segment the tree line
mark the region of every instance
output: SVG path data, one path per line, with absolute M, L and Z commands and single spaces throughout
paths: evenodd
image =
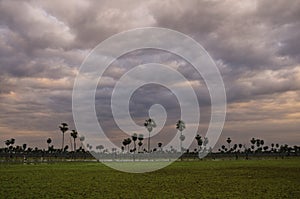
M 207 148 L 209 141 L 207 137 L 203 137 L 199 134 L 195 135 L 195 140 L 197 147 L 193 150 L 182 148 L 182 142 L 186 139 L 183 132 L 186 127 L 184 121 L 178 120 L 175 125 L 176 130 L 180 133 L 179 137 L 180 145 L 180 150 L 178 151 L 172 147 L 169 149 L 164 149 L 162 141 L 157 143 L 157 147 L 151 148 L 151 133 L 156 126 L 155 121 L 151 118 L 145 120 L 144 125 L 148 133 L 147 147 L 144 147 L 144 134 L 139 134 L 135 133 L 131 136 L 123 139 L 120 152 L 117 148 L 107 149 L 101 144 L 94 147 L 90 143 L 83 146 L 84 136 L 79 136 L 78 132 L 74 129 L 69 131 L 69 125 L 66 123 L 62 123 L 58 126 L 62 136 L 61 148 L 54 148 L 51 138 L 47 138 L 46 141 L 48 149 L 43 149 L 27 147 L 27 144 L 20 145 L 15 145 L 15 139 L 13 138 L 4 141 L 6 148 L 0 148 L 0 157 L 5 158 L 5 160 L 16 157 L 23 157 L 25 160 L 27 157 L 56 158 L 70 158 L 72 159 L 93 158 L 89 152 L 103 154 L 114 154 L 115 156 L 119 154 L 138 154 L 145 153 L 143 154 L 160 153 L 181 153 L 181 158 L 196 157 L 200 152 L 204 152 L 208 153 L 208 157 L 234 157 L 237 159 L 244 156 L 247 160 L 251 156 L 260 156 L 265 155 L 270 156 L 270 155 L 283 157 L 286 156 L 298 156 L 300 153 L 300 147 L 298 146 L 281 145 L 277 143 L 271 143 L 271 146 L 266 145 L 264 140 L 259 138 L 252 138 L 248 144 L 235 143 L 234 144 L 229 136 L 226 140 L 227 144 L 223 144 L 215 153 L 211 148 Z M 69 149 L 69 145 L 65 145 L 65 135 L 68 131 L 72 139 L 71 146 L 71 150 Z M 77 138 L 82 145 L 77 149 L 76 142 Z

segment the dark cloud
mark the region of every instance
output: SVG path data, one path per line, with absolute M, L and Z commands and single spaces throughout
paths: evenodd
M 203 45 L 216 62 L 224 79 L 229 106 L 227 122 L 224 132 L 225 136 L 233 135 L 240 139 L 261 135 L 271 139 L 278 137 L 283 140 L 293 142 L 293 140 L 280 136 L 280 131 L 286 130 L 289 136 L 295 138 L 296 127 L 295 122 L 300 120 L 297 115 L 300 87 L 300 22 L 300 4 L 296 1 L 243 1 L 239 2 L 230 0 L 222 1 L 150 1 L 146 2 L 136 1 L 113 1 L 109 0 L 99 1 L 0 1 L 0 121 L 1 139 L 6 139 L 13 135 L 25 141 L 26 135 L 36 142 L 38 136 L 50 136 L 57 131 L 57 125 L 64 120 L 73 126 L 71 107 L 71 96 L 73 81 L 84 58 L 97 44 L 113 34 L 133 28 L 148 26 L 156 26 L 170 28 L 187 34 Z M 122 75 L 137 65 L 152 62 L 158 62 L 175 68 L 189 80 L 190 80 L 200 102 L 201 111 L 201 132 L 205 132 L 210 115 L 210 97 L 201 75 L 182 58 L 166 52 L 155 50 L 144 50 L 132 52 L 119 58 L 108 69 L 99 83 L 96 95 L 96 109 L 102 111 L 104 127 L 109 130 L 116 133 L 119 129 L 111 122 L 110 97 L 116 83 Z M 148 114 L 147 110 L 155 99 L 164 104 L 170 114 L 176 117 L 177 105 L 172 94 L 155 87 L 139 89 L 132 99 L 130 110 L 135 121 L 140 124 Z M 169 122 L 165 132 L 172 132 L 172 126 Z M 283 122 L 278 124 L 279 117 Z M 268 102 L 274 109 L 270 109 Z M 252 122 L 257 122 L 256 127 Z M 277 126 L 273 128 L 267 126 Z
M 279 51 L 287 52 L 285 48 L 289 48 L 288 46 L 297 51 L 296 45 L 299 27 L 298 21 L 299 17 L 299 6 L 292 7 L 294 5 L 281 1 L 280 5 L 265 1 L 260 1 L 257 6 L 256 1 L 247 1 L 238 3 L 231 1 L 189 1 L 183 5 L 173 1 L 163 1 L 158 7 L 155 3 L 152 8 L 156 22 L 159 26 L 171 28 L 183 32 L 192 36 L 204 46 L 216 60 L 220 60 L 233 70 L 240 70 L 240 68 L 246 68 L 243 70 L 263 69 L 270 68 L 277 69 L 288 62 L 276 53 Z M 293 31 L 288 30 L 288 34 L 294 34 L 288 37 L 284 32 L 284 26 L 293 26 Z M 272 3 L 271 9 L 265 12 L 266 8 Z M 160 7 L 164 8 L 165 12 L 160 12 Z M 277 44 L 282 43 L 282 48 Z M 292 43 L 294 37 L 296 43 Z
M 279 26 L 289 24 L 298 23 L 299 21 L 300 15 L 299 10 L 300 12 L 300 7 L 299 2 L 295 1 L 291 2 L 287 2 L 280 0 L 271 1 L 265 0 L 261 0 L 263 1 L 257 1 L 256 3 L 257 15 L 264 20 L 265 23 L 270 23 L 271 25 L 275 25 Z

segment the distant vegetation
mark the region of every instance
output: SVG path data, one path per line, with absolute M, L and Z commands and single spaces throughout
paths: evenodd
M 149 136 L 147 146 L 144 146 L 144 134 L 137 134 L 135 133 L 130 137 L 124 139 L 121 144 L 121 150 L 117 150 L 117 148 L 107 149 L 101 144 L 94 147 L 90 143 L 83 146 L 83 142 L 85 139 L 83 136 L 79 137 L 78 132 L 74 130 L 69 131 L 69 127 L 67 123 L 62 123 L 59 125 L 59 129 L 62 135 L 62 148 L 54 148 L 51 137 L 44 140 L 48 147 L 47 149 L 43 149 L 27 147 L 27 144 L 19 145 L 15 145 L 15 139 L 13 138 L 4 141 L 6 146 L 5 148 L 0 148 L 0 162 L 12 162 L 41 161 L 45 162 L 50 161 L 60 161 L 68 159 L 74 160 L 93 159 L 91 154 L 113 160 L 126 159 L 129 157 L 134 160 L 139 157 L 143 157 L 143 155 L 155 155 L 161 157 L 169 156 L 173 154 L 181 156 L 181 160 L 198 159 L 202 156 L 197 155 L 203 152 L 207 154 L 206 158 L 232 158 L 236 159 L 243 158 L 248 159 L 252 157 L 279 157 L 283 158 L 289 156 L 298 156 L 300 153 L 300 146 L 279 145 L 278 143 L 272 143 L 270 146 L 266 145 L 264 139 L 254 138 L 250 139 L 248 144 L 234 143 L 232 139 L 229 137 L 225 140 L 225 144 L 220 147 L 217 152 L 213 152 L 211 148 L 206 147 L 209 141 L 207 138 L 197 134 L 195 138 L 195 143 L 197 143 L 197 148 L 193 149 L 185 149 L 182 147 L 182 143 L 185 139 L 183 132 L 185 128 L 185 124 L 181 119 L 177 122 L 175 127 L 179 132 L 180 146 L 181 150 L 179 151 L 171 147 L 170 149 L 164 149 L 162 142 L 158 142 L 156 147 L 150 148 L 150 135 L 152 131 L 156 126 L 155 121 L 150 118 L 145 121 L 144 125 L 148 132 Z M 65 134 L 69 135 L 72 141 L 70 142 L 71 148 L 64 143 L 65 138 Z M 78 148 L 76 145 L 76 141 L 78 138 L 81 144 Z

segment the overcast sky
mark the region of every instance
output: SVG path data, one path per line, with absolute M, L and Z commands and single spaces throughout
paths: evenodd
M 62 122 L 67 122 L 72 130 L 74 126 L 72 115 L 72 90 L 75 77 L 83 60 L 97 44 L 114 34 L 134 28 L 153 26 L 174 29 L 190 36 L 200 43 L 208 52 L 216 63 L 224 80 L 228 103 L 226 123 L 218 145 L 225 143 L 224 139 L 231 137 L 234 143 L 249 143 L 250 138 L 257 137 L 265 140 L 267 144 L 276 143 L 300 144 L 300 1 L 255 0 L 239 1 L 228 0 L 196 1 L 114 1 L 110 0 L 94 1 L 10 1 L 0 0 L 0 147 L 4 145 L 4 140 L 14 137 L 17 144 L 27 143 L 31 146 L 46 147 L 46 138 L 51 137 L 55 146 L 61 146 L 61 134 L 57 126 Z M 199 98 L 201 113 L 200 133 L 204 135 L 210 115 L 209 107 L 210 103 L 209 95 L 198 74 L 180 58 L 166 52 L 151 50 L 146 50 L 131 53 L 118 59 L 106 72 L 107 77 L 111 77 L 111 82 L 105 80 L 96 93 L 96 105 L 100 120 L 108 134 L 119 132 L 112 120 L 108 109 L 110 95 L 117 80 L 133 65 L 155 61 L 177 67 L 180 72 L 191 81 L 195 80 L 195 89 Z M 148 85 L 137 90 L 132 98 L 131 107 L 133 119 L 140 125 L 147 116 L 149 107 L 154 103 L 151 99 L 155 99 L 162 103 L 175 119 L 179 105 L 170 92 L 162 87 Z M 170 120 L 167 127 L 166 131 L 172 131 L 172 120 Z M 69 143 L 68 135 L 65 142 Z

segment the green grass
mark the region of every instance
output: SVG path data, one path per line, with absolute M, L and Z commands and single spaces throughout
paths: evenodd
M 25 165 L 19 164 L 0 164 L 0 198 L 300 198 L 300 158 L 292 158 L 294 159 L 274 160 L 247 160 L 205 161 L 183 162 L 176 162 L 165 168 L 151 173 L 135 174 L 120 172 L 107 167 L 100 163 L 76 163 L 72 162 L 48 164 Z

